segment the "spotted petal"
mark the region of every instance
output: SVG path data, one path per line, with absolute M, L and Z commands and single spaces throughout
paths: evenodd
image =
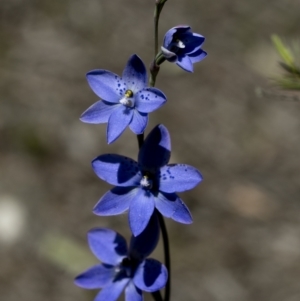
M 82 288 L 89 289 L 95 289 L 104 287 L 107 284 L 112 280 L 115 274 L 115 267 L 110 265 L 103 264 L 99 264 L 90 268 L 76 277 L 74 283 L 78 286 Z
M 101 261 L 106 264 L 115 265 L 121 262 L 123 258 L 127 255 L 127 246 L 126 241 L 121 235 L 114 231 L 109 229 L 101 228 L 94 228 L 88 232 L 88 242 L 91 250 L 96 257 Z
M 168 273 L 166 267 L 162 264 L 156 260 L 149 258 L 151 259 L 147 259 L 140 264 L 134 276 L 133 281 L 136 286 L 142 290 L 148 292 L 153 292 L 159 290 L 164 287 L 167 281 L 168 275 Z
M 98 70 L 93 70 L 87 73 L 86 77 L 89 84 L 94 93 L 99 97 L 104 100 L 108 102 L 114 103 L 118 103 L 120 99 L 125 92 L 127 87 L 124 81 L 117 75 L 107 70 L 100 69 Z
M 170 158 L 171 154 L 171 145 L 170 136 L 166 127 L 162 125 L 158 125 L 149 133 L 142 147 L 139 152 L 138 161 L 144 168 L 148 170 L 157 169 L 167 164 Z
M 168 218 L 171 218 L 176 221 L 184 224 L 188 224 L 192 223 L 192 218 L 190 213 L 187 207 L 179 197 L 174 193 L 166 194 L 168 193 L 158 193 L 158 194 L 155 198 L 155 205 L 157 210 L 164 216 Z
M 98 101 L 91 106 L 84 112 L 83 113 L 80 118 L 81 121 L 86 123 L 97 124 L 104 123 L 108 122 L 109 118 L 112 113 L 117 107 L 115 104 L 113 104 L 103 101 Z
M 166 96 L 159 90 L 155 88 L 148 88 L 140 91 L 136 94 L 135 101 L 135 106 L 136 108 L 139 112 L 148 113 L 152 112 L 157 109 L 161 107 L 166 101 Z
M 107 131 L 107 140 L 108 144 L 112 143 L 113 142 L 124 132 L 126 128 L 132 120 L 133 112 L 132 108 L 127 107 L 122 105 L 119 105 L 112 113 L 109 118 L 108 122 Z
M 160 173 L 160 180 L 159 187 L 160 191 L 169 193 L 178 192 L 182 192 L 193 188 L 203 180 L 202 176 L 199 171 L 195 168 L 191 166 L 184 164 L 171 164 L 173 165 L 168 165 L 161 168 Z
M 105 154 L 99 156 L 92 161 L 92 166 L 94 171 L 98 177 L 112 185 L 127 187 L 130 186 L 138 186 L 142 178 L 142 174 L 141 173 L 137 162 L 127 157 L 119 155 L 113 154 Z
M 137 93 L 140 90 L 146 87 L 147 83 L 147 73 L 146 68 L 144 64 L 140 58 L 135 54 L 134 53 L 129 59 L 125 68 L 123 72 L 122 78 L 125 82 L 127 85 L 127 89 L 131 89 L 133 93 Z

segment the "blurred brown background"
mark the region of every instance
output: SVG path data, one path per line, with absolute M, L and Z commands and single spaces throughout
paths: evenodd
M 270 35 L 276 33 L 287 41 L 299 39 L 300 1 L 292 0 L 247 1 L 229 0 L 215 1 L 169 0 L 163 10 L 160 28 L 160 41 L 168 29 L 179 24 L 190 24 L 193 30 L 206 36 L 204 49 L 210 54 L 204 61 L 196 65 L 194 74 L 187 74 L 175 65 L 165 62 L 158 77 L 157 86 L 168 95 L 168 104 L 153 114 L 147 132 L 159 122 L 168 126 L 172 139 L 172 162 L 187 163 L 199 168 L 206 179 L 196 189 L 181 195 L 191 210 L 195 221 L 189 227 L 168 220 L 167 225 L 170 232 L 172 256 L 172 301 L 194 300 L 211 301 L 300 301 L 300 160 L 300 101 L 294 101 L 297 95 L 274 88 L 270 79 L 278 73 L 278 57 L 270 42 Z M 153 51 L 152 20 L 154 1 L 96 0 L 1 0 L 0 7 L 0 297 L 1 301 L 39 301 L 92 301 L 96 292 L 86 291 L 73 286 L 73 277 L 95 261 L 88 250 L 85 235 L 90 228 L 97 226 L 111 227 L 129 237 L 126 214 L 111 218 L 94 216 L 91 211 L 97 201 L 110 187 L 95 176 L 89 162 L 100 153 L 114 152 L 135 158 L 137 154 L 137 140 L 129 130 L 113 145 L 107 146 L 105 140 L 106 125 L 92 126 L 79 122 L 79 115 L 97 99 L 86 83 L 85 72 L 102 67 L 120 75 L 131 53 L 137 53 L 149 66 Z M 161 257 L 159 250 L 153 256 Z

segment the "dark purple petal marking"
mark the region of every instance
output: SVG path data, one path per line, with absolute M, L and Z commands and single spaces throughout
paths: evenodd
M 184 164 L 175 164 L 171 165 L 168 165 L 161 168 L 159 178 L 159 190 L 165 192 L 169 193 L 178 192 L 182 192 L 193 188 L 201 182 L 203 178 L 199 171 L 195 168 L 191 166 Z
M 106 264 L 115 265 L 121 262 L 123 258 L 127 255 L 127 246 L 126 241 L 121 235 L 114 231 L 109 229 L 101 228 L 94 228 L 88 232 L 88 242 L 91 250 L 96 257 L 101 261 Z
M 178 59 L 176 63 L 179 66 L 183 69 L 188 72 L 193 72 L 193 64 L 190 58 L 186 55 L 187 56 L 182 56 L 178 57 Z
M 92 161 L 92 166 L 94 171 L 98 177 L 107 182 L 113 185 L 126 187 L 131 186 L 138 186 L 142 178 L 142 175 L 139 169 L 137 162 L 129 158 L 120 155 L 110 154 L 105 154 L 98 157 Z
M 144 64 L 140 58 L 135 54 L 134 53 L 129 59 L 125 68 L 123 72 L 122 78 L 127 85 L 128 89 L 132 90 L 134 94 L 135 93 L 136 93 L 147 86 L 147 73 L 146 68 Z
M 86 123 L 97 124 L 104 123 L 108 122 L 109 118 L 112 113 L 119 105 L 117 104 L 113 104 L 103 101 L 98 101 L 91 106 L 84 112 L 82 114 L 80 118 L 81 121 Z
M 186 71 L 193 72 L 193 63 L 200 62 L 206 56 L 206 52 L 201 52 L 201 47 L 205 40 L 205 39 L 202 35 L 192 32 L 189 26 L 184 25 L 182 26 L 178 26 L 171 29 L 165 34 L 163 45 L 161 48 L 166 60 L 177 63 L 177 65 Z M 176 57 L 172 55 L 176 53 Z
M 131 238 L 129 250 L 130 257 L 135 259 L 137 260 L 141 260 L 145 258 L 153 252 L 153 251 L 156 247 L 159 240 L 159 234 L 160 229 L 157 217 L 157 214 L 155 210 L 151 217 L 148 224 L 144 230 L 140 235 L 136 236 L 132 236 Z
M 170 136 L 166 127 L 162 125 L 158 125 L 149 133 L 142 147 L 139 152 L 138 161 L 144 169 L 149 171 L 157 169 L 167 164 L 170 158 L 171 154 L 171 145 Z
M 93 70 L 87 73 L 86 77 L 89 84 L 94 93 L 103 100 L 113 103 L 118 103 L 120 98 L 124 93 L 126 91 L 127 87 L 124 81 L 117 75 L 109 71 L 100 69 L 101 70 Z
M 78 286 L 82 288 L 89 289 L 93 289 L 102 288 L 106 285 L 114 278 L 115 274 L 115 267 L 110 265 L 103 264 L 99 264 L 90 268 L 79 275 L 75 278 L 74 283 Z
M 200 49 L 195 52 L 191 54 L 189 54 L 189 56 L 193 64 L 197 62 L 199 62 L 203 60 L 207 55 L 207 53 L 201 49 Z
M 186 46 L 181 50 L 185 52 L 184 53 L 189 55 L 191 53 L 196 51 L 201 48 L 202 44 L 204 43 L 205 39 L 202 35 L 191 33 L 190 32 L 185 34 L 180 38 L 180 41 Z
M 139 266 L 134 276 L 133 281 L 136 286 L 142 290 L 148 292 L 153 292 L 159 290 L 165 286 L 168 277 L 168 273 L 167 270 L 163 264 L 154 259 L 147 259 L 141 263 Z
M 161 107 L 166 101 L 167 100 L 165 95 L 159 90 L 155 88 L 148 88 L 140 91 L 136 94 L 135 101 L 136 99 L 135 106 L 136 108 L 139 112 L 148 113 L 152 112 L 157 109 Z
M 143 133 L 148 123 L 148 117 L 146 114 L 155 110 L 161 106 L 165 102 L 166 98 L 162 92 L 157 89 L 150 89 L 142 95 L 144 100 L 139 102 L 140 91 L 146 89 L 147 85 L 147 71 L 145 66 L 141 59 L 135 53 L 129 59 L 123 73 L 122 78 L 111 72 L 103 69 L 93 70 L 87 73 L 87 80 L 91 88 L 102 100 L 94 104 L 85 111 L 80 118 L 83 122 L 96 124 L 108 122 L 107 131 L 107 140 L 108 144 L 115 142 L 125 130 L 129 124 L 131 129 L 137 135 Z M 139 108 L 134 107 L 136 102 Z
M 174 27 L 167 31 L 164 38 L 163 45 L 165 48 L 169 49 L 170 46 L 176 37 L 177 36 L 178 36 L 185 32 L 190 30 L 190 28 L 189 26 L 181 25 L 183 26 L 178 26 Z
M 95 206 L 93 210 L 93 213 L 100 216 L 109 216 L 116 215 L 120 214 L 124 212 L 129 208 L 131 200 L 135 195 L 137 190 L 133 187 L 114 187 L 112 190 L 107 192 L 99 201 Z

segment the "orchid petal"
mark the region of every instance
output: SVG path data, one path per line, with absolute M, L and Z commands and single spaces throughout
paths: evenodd
M 91 106 L 84 112 L 82 114 L 80 118 L 81 121 L 86 123 L 97 124 L 104 123 L 108 122 L 109 118 L 112 113 L 117 107 L 115 104 L 113 104 L 103 101 L 98 101 Z
M 142 113 L 136 110 L 134 110 L 133 116 L 130 124 L 129 125 L 130 129 L 136 134 L 140 134 L 144 132 L 146 127 L 148 123 L 148 114 L 146 113 Z
M 146 169 L 150 170 L 157 169 L 167 164 L 170 158 L 171 154 L 171 145 L 170 136 L 168 131 L 166 127 L 162 125 L 158 125 L 149 133 L 142 147 L 139 152 L 138 158 L 138 162 Z
M 188 57 L 190 56 L 185 55 L 183 56 L 178 56 L 178 60 L 177 60 L 176 64 L 186 71 L 189 72 L 193 72 L 193 64 L 190 58 Z
M 194 52 L 201 48 L 205 40 L 205 37 L 199 34 L 189 32 L 185 34 L 180 37 L 181 41 L 184 43 L 185 47 L 184 49 L 185 53 L 189 55 L 192 52 Z
M 176 221 L 184 224 L 188 224 L 192 223 L 192 218 L 190 213 L 187 207 L 179 197 L 174 193 L 169 194 L 165 193 L 158 193 L 158 194 L 155 198 L 155 206 L 158 211 L 164 216 L 168 218 L 171 218 Z
M 187 32 L 190 30 L 190 26 L 186 25 L 182 25 L 174 27 L 167 31 L 167 32 L 164 37 L 163 46 L 166 48 L 168 48 L 173 41 L 174 37 L 174 36 L 178 36 Z
M 135 103 L 135 107 L 139 112 L 148 113 L 152 112 L 157 109 L 161 107 L 166 101 L 166 96 L 159 90 L 155 88 L 148 88 L 140 91 L 136 94 Z
M 118 103 L 120 99 L 124 94 L 127 89 L 126 83 L 117 75 L 109 71 L 100 69 L 98 70 L 93 70 L 87 73 L 86 77 L 89 84 L 94 93 L 99 97 L 104 100 L 108 102 L 114 103 Z
M 161 168 L 160 171 L 159 190 L 165 192 L 169 193 L 178 192 L 182 192 L 193 188 L 203 180 L 202 176 L 199 171 L 195 168 L 191 166 L 184 164 L 170 164 L 172 165 L 167 165 Z
M 98 177 L 112 185 L 120 186 L 124 187 L 133 186 L 138 186 L 142 178 L 142 175 L 139 169 L 138 163 L 131 159 L 124 156 L 113 154 L 105 154 L 99 156 L 92 161 L 92 166 L 94 171 Z
M 95 289 L 104 287 L 107 283 L 112 280 L 115 274 L 115 267 L 110 265 L 102 264 L 98 264 L 88 269 L 79 275 L 75 278 L 74 283 L 78 286 L 82 288 L 89 289 Z
M 130 257 L 135 259 L 140 260 L 145 258 L 152 253 L 152 251 L 156 248 L 159 238 L 160 229 L 157 216 L 157 212 L 155 211 L 152 215 L 147 226 L 146 227 L 142 232 L 142 233 L 137 236 L 132 236 L 131 238 L 129 250 Z
M 101 261 L 106 264 L 115 265 L 121 262 L 123 258 L 127 255 L 127 247 L 126 240 L 121 235 L 114 231 L 109 229 L 101 228 L 94 228 L 88 232 L 88 242 L 91 250 L 96 257 Z
M 125 81 L 127 85 L 127 89 L 132 90 L 133 93 L 135 93 L 147 86 L 147 73 L 146 68 L 144 64 L 140 58 L 135 54 L 134 53 L 129 59 L 125 68 L 123 72 L 122 79 Z
M 130 279 L 128 278 L 122 278 L 122 279 L 115 281 L 110 284 L 102 289 L 99 294 L 98 294 L 94 300 L 95 301 L 116 301 L 119 297 L 126 286 L 129 283 Z
M 136 286 L 142 290 L 148 292 L 153 292 L 159 290 L 164 287 L 167 281 L 168 277 L 168 273 L 166 267 L 155 259 L 147 259 L 141 263 L 137 269 L 134 276 L 133 281 Z
M 143 295 L 141 290 L 135 286 L 133 282 L 131 281 L 130 281 L 125 290 L 125 301 L 143 301 Z
M 200 62 L 201 61 L 207 56 L 207 52 L 203 51 L 205 50 L 200 49 L 198 50 L 197 51 L 192 53 L 193 54 L 189 54 L 190 60 L 191 58 L 192 63 Z
M 93 213 L 100 216 L 108 216 L 117 215 L 122 213 L 128 210 L 131 200 L 135 195 L 137 190 L 132 187 L 114 187 L 114 188 L 106 193 L 99 201 L 95 206 L 93 210 Z
M 154 200 L 151 192 L 140 188 L 133 199 L 132 198 L 131 203 L 129 209 L 129 217 L 128 215 L 130 228 L 134 236 L 136 236 L 140 234 L 146 227 L 149 221 L 154 210 Z
M 108 144 L 109 144 L 115 141 L 125 130 L 131 121 L 133 114 L 133 109 L 122 105 L 119 105 L 117 109 L 112 112 L 108 121 L 107 132 L 107 140 Z

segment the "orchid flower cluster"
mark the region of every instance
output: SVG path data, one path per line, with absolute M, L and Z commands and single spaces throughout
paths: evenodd
M 170 218 L 179 223 L 188 224 L 192 223 L 192 218 L 188 208 L 176 193 L 185 191 L 193 188 L 202 181 L 202 176 L 196 168 L 185 164 L 169 164 L 171 153 L 171 142 L 170 135 L 166 127 L 160 124 L 153 128 L 144 140 L 144 135 L 148 122 L 149 114 L 158 109 L 167 102 L 167 97 L 163 92 L 153 86 L 161 64 L 165 61 L 174 62 L 185 71 L 192 72 L 194 63 L 201 61 L 207 54 L 201 47 L 205 39 L 202 35 L 193 32 L 189 26 L 182 25 L 171 28 L 165 35 L 160 51 L 158 51 L 157 34 L 158 19 L 166 0 L 156 1 L 155 14 L 155 57 L 151 65 L 149 85 L 146 67 L 140 57 L 134 54 L 130 57 L 121 76 L 103 69 L 94 70 L 87 73 L 87 81 L 92 90 L 100 99 L 85 111 L 80 118 L 85 123 L 98 124 L 107 123 L 107 143 L 111 144 L 119 138 L 128 126 L 137 137 L 139 148 L 137 161 L 118 154 L 103 154 L 92 160 L 92 167 L 97 176 L 115 187 L 103 195 L 93 209 L 93 213 L 100 216 L 114 216 L 128 211 L 128 222 L 132 234 L 129 246 L 123 236 L 113 230 L 104 228 L 94 228 L 88 232 L 88 243 L 92 253 L 102 262 L 83 272 L 75 278 L 75 285 L 87 289 L 101 289 L 94 301 L 116 301 L 124 290 L 126 301 L 143 301 L 143 291 L 151 293 L 155 301 L 170 301 L 170 257 L 168 237 L 163 217 Z M 156 260 L 148 257 L 158 244 L 160 231 L 163 237 L 165 265 Z M 165 295 L 163 299 L 160 290 L 165 287 Z

